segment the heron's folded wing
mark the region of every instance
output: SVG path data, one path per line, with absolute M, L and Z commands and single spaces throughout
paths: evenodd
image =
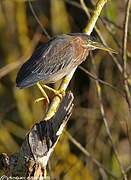
M 41 80 L 46 81 L 48 81 L 48 78 L 52 75 L 59 72 L 60 71 L 67 67 L 70 62 L 71 62 L 72 56 L 73 48 L 71 45 L 69 40 L 65 38 L 57 38 L 52 40 L 45 45 L 41 45 L 33 54 L 29 60 L 25 63 L 23 65 L 18 73 L 16 80 L 17 86 L 22 88 L 23 87 L 27 87 L 32 85 Z

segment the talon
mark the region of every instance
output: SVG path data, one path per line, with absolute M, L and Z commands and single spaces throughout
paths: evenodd
M 48 105 L 50 103 L 49 99 L 45 98 L 46 97 L 42 97 L 37 99 L 33 102 L 36 103 L 37 103 L 43 100 L 47 101 Z
M 52 92 L 53 92 L 54 95 L 53 94 L 53 98 L 55 96 L 58 96 L 60 99 L 61 100 L 65 95 L 66 94 L 64 90 L 56 90 L 46 85 L 42 85 L 43 88 L 47 89 Z
M 53 96 L 58 96 L 60 99 L 61 101 L 65 95 L 66 94 L 64 90 L 55 90 L 54 93 L 55 95 Z

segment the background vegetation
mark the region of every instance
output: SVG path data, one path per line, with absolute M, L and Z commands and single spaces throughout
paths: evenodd
M 131 108 L 130 98 L 131 72 L 131 23 L 128 24 L 127 49 L 123 48 L 124 44 L 123 40 L 125 32 L 124 33 L 125 18 L 127 10 L 126 5 L 126 1 L 121 0 L 117 1 L 112 0 L 107 3 L 103 10 L 100 18 L 97 23 L 97 29 L 91 34 L 99 38 L 96 32 L 100 31 L 101 36 L 107 44 L 118 52 L 118 55 L 111 56 L 106 52 L 100 51 L 96 51 L 77 69 L 68 89 L 72 91 L 75 97 L 73 114 L 67 126 L 67 130 L 71 134 L 64 133 L 61 138 L 50 161 L 48 169 L 52 179 L 63 179 L 67 180 L 78 179 L 120 179 L 125 170 L 128 179 L 131 179 L 131 116 L 130 112 Z M 11 154 L 19 150 L 25 135 L 35 122 L 40 121 L 44 115 L 45 108 L 44 101 L 36 104 L 33 101 L 41 96 L 41 94 L 36 86 L 24 90 L 20 90 L 15 87 L 15 81 L 16 75 L 21 64 L 30 57 L 34 49 L 40 44 L 48 41 L 48 36 L 42 31 L 43 26 L 51 36 L 58 34 L 72 32 L 83 32 L 88 22 L 88 17 L 83 8 L 82 1 L 72 0 L 32 0 L 32 8 L 27 0 L 1 0 L 0 3 L 0 152 L 4 152 Z M 94 8 L 95 0 L 85 1 L 90 13 Z M 34 9 L 40 22 L 38 23 L 32 12 L 31 8 Z M 59 83 L 53 85 L 57 87 Z

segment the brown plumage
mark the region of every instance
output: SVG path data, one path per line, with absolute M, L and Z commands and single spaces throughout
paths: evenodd
M 97 42 L 92 39 L 92 37 L 82 33 L 69 33 L 71 34 L 67 34 L 59 35 L 55 37 L 48 41 L 48 43 L 42 45 L 37 49 L 35 51 L 29 60 L 23 64 L 19 71 L 17 75 L 16 81 L 17 87 L 21 88 L 25 88 L 33 85 L 42 80 L 44 84 L 53 83 L 54 83 L 70 73 L 73 68 L 78 66 L 79 65 L 86 59 L 88 55 L 90 50 L 99 49 L 110 51 L 111 49 L 106 47 L 100 43 Z

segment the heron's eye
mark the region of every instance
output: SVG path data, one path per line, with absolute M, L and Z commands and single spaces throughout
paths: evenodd
M 90 40 L 88 40 L 86 44 L 88 47 L 91 43 L 92 45 L 92 41 Z

